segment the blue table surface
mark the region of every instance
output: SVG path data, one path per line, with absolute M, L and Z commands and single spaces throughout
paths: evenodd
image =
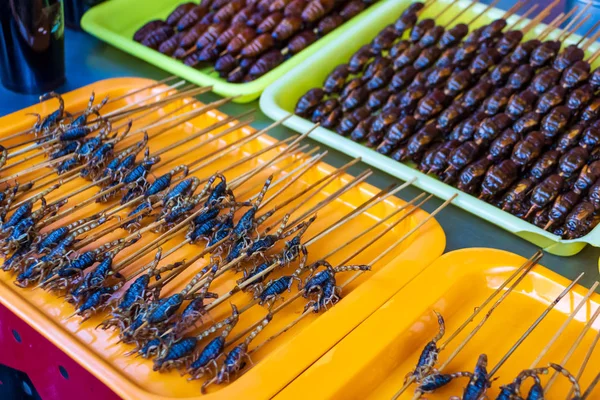
M 66 92 L 107 78 L 134 76 L 161 79 L 167 77 L 169 74 L 132 56 L 110 46 L 84 33 L 68 29 L 66 33 L 66 48 L 67 82 L 58 92 Z M 447 235 L 447 251 L 475 247 L 490 247 L 510 251 L 529 258 L 537 249 L 536 246 L 511 234 L 456 207 L 450 206 L 437 216 Z M 542 261 L 545 266 L 571 279 L 575 277 L 584 270 L 587 274 L 582 281 L 584 285 L 589 286 L 598 278 L 598 259 L 600 255 L 600 249 L 587 246 L 581 253 L 569 258 L 546 255 Z M 38 96 L 17 94 L 0 87 L 0 116 L 17 111 L 36 102 Z M 379 188 L 384 187 L 398 180 L 380 171 L 376 171 L 368 181 Z M 251 108 L 258 109 L 258 101 L 246 104 L 228 104 L 221 109 L 230 115 L 238 114 Z M 331 149 L 324 161 L 339 167 L 351 159 L 347 156 Z M 258 128 L 266 127 L 271 121 L 258 110 L 256 120 L 252 125 Z M 420 193 L 418 189 L 410 188 L 401 192 L 402 199 L 410 199 Z M 289 135 L 293 132 L 283 126 L 274 131 L 274 136 L 282 138 Z M 424 208 L 430 212 L 442 203 L 436 199 L 427 203 Z M 210 93 L 198 98 L 203 101 L 215 100 L 219 97 Z M 367 167 L 363 164 L 355 166 L 349 173 L 356 174 Z M 505 1 L 504 8 L 509 7 L 513 2 Z

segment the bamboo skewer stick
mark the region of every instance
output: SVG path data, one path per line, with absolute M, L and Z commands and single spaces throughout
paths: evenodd
M 480 13 L 473 17 L 470 21 L 466 23 L 466 25 L 471 26 L 475 21 L 488 12 L 497 4 L 499 0 L 494 0 L 491 4 L 487 5 Z M 501 18 L 508 18 L 511 14 L 509 9 Z M 518 11 L 517 5 L 516 5 L 511 8 L 512 11 L 514 8 L 514 12 Z
M 116 191 L 127 185 L 123 182 L 102 190 L 84 201 L 62 212 L 47 220 L 45 224 L 50 224 L 88 205 L 93 203 L 98 199 L 108 194 Z M 120 206 L 109 214 L 112 215 L 120 211 L 128 206 L 136 203 L 145 196 L 141 195 Z M 227 133 L 230 133 L 248 124 L 247 122 L 241 122 L 227 129 Z M 110 177 L 105 177 L 84 187 L 86 190 L 92 187 L 102 183 L 110 179 Z M 175 183 L 186 178 L 180 177 L 172 182 Z M 247 141 L 247 137 L 240 139 L 240 143 Z M 218 152 L 216 154 L 217 158 L 224 155 Z M 244 162 L 247 161 L 247 157 L 240 160 Z M 255 153 L 251 155 L 252 158 L 257 156 Z M 170 162 L 174 161 L 177 157 L 168 161 Z M 156 156 L 156 153 L 152 153 L 151 156 Z M 194 135 L 192 135 L 191 139 L 195 139 Z M 178 143 L 179 146 L 185 143 Z M 191 166 L 194 162 L 187 165 Z M 164 164 L 162 161 L 160 165 Z M 196 171 L 189 171 L 192 173 Z
M 448 344 L 462 332 L 487 305 L 514 279 L 520 275 L 525 269 L 529 270 L 539 263 L 539 261 L 543 256 L 543 252 L 539 249 L 534 255 L 527 260 L 509 276 L 509 278 L 502 283 L 481 305 L 476 308 L 468 319 L 444 341 L 439 348 L 440 351 L 446 348 Z
M 560 0 L 555 0 L 551 3 L 545 8 L 533 19 L 532 19 L 530 23 L 525 26 L 522 30 L 525 33 L 537 26 L 541 21 L 549 15 L 553 8 L 554 9 L 560 2 Z
M 561 301 L 563 297 L 567 295 L 570 291 L 584 275 L 584 273 L 582 273 L 566 287 L 527 330 L 517 341 L 511 348 L 502 358 L 491 370 L 488 375 L 489 378 L 493 377 L 494 375 L 530 334 L 541 322 L 556 305 Z
M 570 348 L 567 353 L 561 361 L 560 365 L 564 366 L 568 361 L 579 346 L 581 342 L 584 338 L 586 334 L 591 327 L 594 322 L 600 315 L 600 305 L 595 311 L 582 330 Z M 544 393 L 548 393 L 548 392 L 556 380 L 558 376 L 558 371 L 555 371 L 551 376 L 546 385 L 544 389 Z
M 225 104 L 234 98 L 230 97 L 213 102 L 195 109 L 170 118 L 165 118 L 165 115 L 161 116 L 153 123 L 142 128 L 137 129 L 132 132 L 127 136 L 131 137 L 137 134 L 145 132 L 147 130 L 155 128 L 177 120 L 183 118 L 187 118 L 192 119 Z M 8 157 L 10 159 L 16 156 L 30 152 L 34 150 L 58 143 L 59 139 L 55 138 L 48 141 L 23 148 L 16 152 L 12 152 Z M 177 124 L 172 126 L 171 128 L 183 123 L 180 120 Z M 181 109 L 189 106 L 188 104 L 184 104 Z M 157 134 L 152 137 L 159 136 Z M 187 96 L 189 94 L 183 93 Z M 173 101 L 171 98 L 169 101 Z
M 594 25 L 585 32 L 577 43 L 578 46 L 584 44 L 589 35 L 600 25 L 597 23 L 594 24 Z
M 578 382 L 580 380 L 594 351 L 596 346 L 600 340 L 600 330 L 594 338 L 588 350 L 576 375 L 575 374 L 575 378 Z M 567 397 L 567 398 L 571 399 L 574 389 L 575 388 L 571 388 Z
M 480 322 L 459 345 L 440 367 L 439 370 L 443 371 L 449 364 L 478 332 L 489 319 L 498 306 L 507 298 L 537 264 L 536 262 L 525 263 L 526 266 L 520 274 L 520 275 L 490 308 Z
M 531 363 L 530 369 L 535 368 L 540 363 L 542 359 L 547 353 L 550 349 L 553 344 L 559 339 L 564 331 L 576 315 L 587 302 L 598 286 L 600 282 L 595 282 L 594 284 L 587 293 L 578 304 L 548 343 L 540 353 L 536 359 Z
M 591 394 L 594 390 L 597 385 L 600 381 L 600 372 L 599 372 L 584 393 L 581 398 L 581 400 L 586 400 Z
M 594 34 L 594 35 L 587 40 L 587 41 L 582 44 L 582 50 L 587 51 L 590 46 L 600 38 L 600 29 L 598 29 Z M 600 26 L 600 21 L 595 25 L 596 26 Z
M 210 246 L 203 251 L 197 255 L 180 267 L 183 269 L 192 264 L 210 252 L 216 247 L 214 246 Z M 177 249 L 182 247 L 190 242 L 188 238 L 186 240 L 180 243 L 180 245 L 176 246 Z M 325 155 L 323 154 L 314 158 L 319 161 Z M 294 177 L 294 181 L 300 178 L 302 174 Z M 173 253 L 169 251 L 170 252 L 165 254 L 165 257 Z M 263 207 L 264 203 L 259 206 L 259 209 Z M 309 166 L 313 160 L 309 160 Z
M 473 0 L 468 6 L 463 8 L 458 14 L 453 17 L 450 21 L 443 25 L 444 28 L 446 28 L 451 24 L 457 20 L 466 12 L 472 7 L 477 4 L 478 4 L 478 0 Z M 447 10 L 443 10 L 445 11 L 440 12 L 439 16 L 440 16 Z M 453 2 L 449 5 L 454 6 L 454 2 Z M 434 17 L 433 19 L 435 20 L 440 17 Z M 500 1 L 498 0 L 495 2 Z
M 401 244 L 424 225 L 434 218 L 434 217 L 451 203 L 459 194 L 454 194 L 414 227 L 393 244 L 381 253 L 373 260 L 368 264 L 372 266 L 378 262 L 386 256 L 393 250 Z M 340 286 L 342 289 L 351 283 L 366 271 L 358 271 Z M 422 204 L 430 199 L 433 195 L 429 195 L 419 206 L 413 208 L 412 212 L 416 211 Z M 342 264 L 349 262 L 356 255 L 346 258 Z M 374 242 L 370 241 L 368 245 L 363 246 L 361 252 L 363 251 Z M 387 231 L 391 230 L 391 227 L 387 227 Z
M 147 90 L 150 90 L 161 85 L 165 84 L 178 78 L 177 76 L 173 75 L 168 77 L 161 80 L 155 82 L 150 85 L 143 87 L 140 88 L 133 91 L 109 100 L 107 104 L 119 101 L 120 100 L 127 98 Z
M 532 14 L 538 7 L 538 4 L 534 4 L 523 14 L 519 16 L 517 20 L 507 28 L 507 31 L 513 30 Z

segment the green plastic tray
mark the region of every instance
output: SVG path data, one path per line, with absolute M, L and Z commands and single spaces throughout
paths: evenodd
M 416 178 L 416 186 L 443 199 L 447 199 L 456 194 L 453 204 L 545 249 L 548 253 L 564 256 L 574 255 L 583 249 L 587 243 L 600 248 L 600 231 L 598 227 L 585 236 L 574 240 L 565 240 L 515 216 L 461 191 L 419 171 L 411 166 L 397 162 L 366 147 L 325 128 L 320 127 L 311 133 L 310 137 L 349 155 L 362 157 L 363 161 L 389 174 L 405 180 Z M 320 87 L 328 74 L 339 64 L 347 61 L 356 50 L 373 39 L 380 30 L 397 19 L 401 13 L 412 2 L 407 0 L 385 0 L 370 12 L 352 25 L 352 29 L 330 41 L 320 50 L 268 88 L 260 99 L 261 110 L 275 121 L 292 113 L 299 98 L 311 88 Z M 295 115 L 283 123 L 290 128 L 302 133 L 308 131 L 314 124 L 310 121 Z M 476 21 L 475 25 L 480 26 L 502 16 L 505 11 L 493 8 Z M 443 24 L 471 2 L 464 0 L 457 3 L 437 21 Z M 484 10 L 486 6 L 478 3 L 464 14 L 458 21 L 466 22 Z M 428 9 L 421 17 L 433 16 L 449 1 L 437 0 L 438 7 Z M 541 24 L 527 34 L 527 38 L 539 35 L 547 25 Z M 576 42 L 581 38 L 573 34 L 567 43 Z M 598 43 L 594 43 L 589 49 L 590 53 L 598 49 Z M 516 21 L 517 17 L 513 16 L 507 22 Z
M 343 36 L 345 32 L 352 31 L 355 24 L 368 19 L 369 15 L 381 8 L 384 4 L 375 4 L 352 19 L 263 76 L 256 80 L 248 83 L 238 84 L 229 83 L 210 68 L 198 69 L 186 66 L 181 62 L 142 45 L 132 39 L 135 32 L 148 21 L 155 19 L 165 19 L 180 1 L 150 0 L 111 0 L 94 7 L 85 14 L 81 22 L 82 28 L 87 32 L 112 45 L 145 61 L 199 85 L 208 86 L 213 86 L 213 91 L 223 96 L 240 96 L 233 101 L 240 103 L 249 102 L 258 98 L 265 88 L 323 47 L 337 38 Z

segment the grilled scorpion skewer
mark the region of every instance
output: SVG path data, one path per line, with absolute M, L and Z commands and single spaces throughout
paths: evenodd
M 88 205 L 105 196 L 118 190 L 127 185 L 127 182 L 122 182 L 102 190 L 84 201 L 56 216 L 48 222 L 51 223 L 62 218 L 62 217 Z M 163 154 L 177 147 L 185 144 L 189 141 L 199 138 L 212 130 L 220 126 L 212 126 L 202 130 L 195 134 L 191 135 L 183 140 L 173 144 L 167 148 L 148 154 L 152 157 L 159 157 Z M 107 176 L 81 188 L 74 192 L 62 197 L 67 199 L 104 182 L 106 182 L 111 178 Z M 235 131 L 243 127 L 248 125 L 251 121 L 242 121 L 228 128 L 216 136 L 220 137 Z M 178 155 L 170 159 L 162 160 L 156 164 L 156 168 L 169 163 L 178 158 Z M 200 144 L 205 144 L 218 139 L 210 138 Z M 188 168 L 193 166 L 196 161 L 186 165 Z M 133 200 L 140 200 L 144 196 L 138 196 Z M 238 142 L 244 142 L 248 138 L 243 138 Z M 251 135 L 252 139 L 256 135 Z M 225 123 L 218 125 L 223 126 Z M 192 146 L 196 147 L 197 145 Z
M 290 203 L 300 198 L 305 194 L 317 188 L 317 190 L 308 198 L 304 200 L 303 204 L 321 191 L 318 187 L 322 188 L 328 185 L 336 178 L 343 173 L 350 167 L 361 159 L 356 159 L 330 174 L 313 183 L 305 189 L 298 193 L 293 197 L 273 207 L 273 209 L 258 217 L 259 222 L 273 215 L 277 210 L 281 209 Z M 216 246 L 210 246 L 200 253 L 176 269 L 171 275 L 179 274 L 183 269 L 197 261 L 215 247 Z M 366 177 L 356 179 L 350 184 L 343 187 L 342 190 L 344 191 L 348 190 L 366 178 Z M 232 267 L 237 264 L 240 260 L 232 260 L 229 264 L 219 270 L 219 274 Z M 338 197 L 332 194 L 327 200 L 321 203 L 318 207 L 322 207 L 331 201 Z M 264 207 L 268 203 L 263 202 L 257 207 L 257 211 Z M 310 212 L 312 214 L 318 209 L 314 207 Z M 282 219 L 274 223 L 277 224 L 282 223 Z M 181 243 L 184 244 L 190 241 L 189 239 Z M 164 283 L 168 281 L 170 277 L 164 280 Z M 204 281 L 199 281 L 200 286 Z M 290 213 L 295 212 L 293 208 Z M 297 180 L 300 176 L 295 177 Z
M 478 384 L 469 384 L 465 390 L 464 398 L 477 399 L 484 395 L 488 387 L 490 387 L 493 376 L 523 342 L 527 337 L 539 324 L 556 305 L 560 302 L 562 298 L 568 294 L 573 287 L 581 278 L 584 274 L 580 274 L 577 278 L 566 287 L 534 322 L 501 359 L 492 369 L 489 373 L 486 370 L 484 376 L 479 377 L 484 380 Z M 440 368 L 436 370 L 435 374 L 439 374 L 449 363 L 453 359 L 452 355 Z M 469 335 L 459 347 L 460 350 L 473 335 Z M 417 389 L 414 399 L 420 398 L 422 394 L 421 390 Z M 440 384 L 435 387 L 440 387 L 448 383 L 447 381 Z M 457 354 L 456 350 L 453 355 Z M 472 375 L 471 380 L 474 379 Z
M 228 99 L 220 100 L 192 111 L 163 121 L 157 122 L 143 128 L 135 130 L 134 132 L 129 132 L 128 135 L 130 138 L 137 133 L 144 133 L 146 130 L 154 128 L 182 118 L 189 119 L 193 118 L 211 110 L 220 105 L 231 100 L 231 98 Z M 75 155 L 65 155 L 65 156 L 38 164 L 37 165 L 4 178 L 0 178 L 0 183 L 2 183 L 15 179 L 44 167 L 53 165 L 73 158 Z M 164 130 L 150 137 L 155 137 L 164 132 Z M 173 127 L 185 121 L 178 121 Z
M 272 183 L 271 187 L 275 187 L 290 176 L 294 178 L 288 183 L 293 183 L 326 155 L 327 151 L 321 154 L 313 157 L 306 162 L 302 164 L 294 171 L 289 172 L 289 174 Z M 187 238 L 162 255 L 163 257 L 167 257 L 186 245 L 192 242 L 189 238 Z M 147 264 L 126 278 L 125 281 L 131 280 L 152 266 L 153 262 Z M 269 202 L 269 198 L 260 204 L 259 209 L 264 207 Z M 275 197 L 279 193 L 275 193 L 271 199 Z M 298 175 L 295 174 L 296 170 L 300 171 Z M 241 193 L 242 198 L 246 193 L 245 192 Z M 281 189 L 285 190 L 286 186 Z M 249 200 L 253 200 L 252 196 Z M 178 235 L 178 232 L 174 233 Z M 165 279 L 166 282 L 169 279 Z
M 164 219 L 162 219 L 133 234 L 126 239 L 130 239 L 134 237 L 139 234 L 149 230 L 154 229 L 164 223 Z M 113 268 L 114 273 L 118 273 L 122 268 L 127 265 L 128 261 L 131 257 L 129 257 Z M 258 172 L 265 167 L 261 166 L 253 171 Z M 156 240 L 160 243 L 160 241 L 165 235 Z M 176 232 L 179 227 L 178 226 L 173 228 Z M 200 209 L 196 214 L 203 211 L 205 209 Z M 93 237 L 95 238 L 86 241 L 96 240 L 98 237 Z M 140 255 L 141 251 L 136 254 Z M 143 209 L 140 213 L 144 213 Z M 118 224 L 122 226 L 122 222 Z M 182 222 L 181 226 L 185 225 Z M 108 215 L 105 212 L 104 215 Z M 266 164 L 268 167 L 269 163 Z
M 308 311 L 317 312 L 321 310 L 323 306 L 316 307 L 317 302 L 314 307 L 309 303 L 304 314 L 301 317 L 274 336 L 272 336 L 264 342 L 256 347 L 251 353 L 261 348 L 264 344 L 273 340 L 277 336 L 289 329 L 294 325 L 302 318 L 308 315 Z M 301 295 L 303 291 L 299 291 L 296 295 L 293 296 L 283 304 L 271 311 L 270 315 L 272 316 L 285 307 Z M 258 324 L 255 324 L 247 330 L 239 335 L 238 334 L 238 338 L 235 338 L 229 341 L 228 344 L 233 344 L 241 335 L 245 335 L 247 331 L 255 328 Z M 333 303 L 337 302 L 338 295 L 336 293 L 334 298 L 333 296 L 330 301 Z M 395 243 L 395 245 L 387 249 L 386 253 L 388 252 L 401 242 L 402 240 Z M 361 266 L 359 270 L 369 270 L 368 266 Z M 322 262 L 318 262 L 316 265 L 322 264 Z M 381 236 L 385 234 L 387 231 L 383 233 L 382 232 Z M 341 266 L 337 268 L 346 268 Z M 382 259 L 379 256 L 378 259 Z M 374 265 L 374 262 L 370 263 Z M 345 247 L 346 245 L 341 246 Z
M 25 144 L 37 141 L 41 143 L 23 148 L 13 152 L 9 155 L 9 159 L 40 148 L 45 149 L 37 155 L 43 155 L 48 151 L 48 147 L 60 143 L 61 140 L 57 137 L 59 133 L 66 137 L 72 136 L 76 129 L 82 130 L 80 134 L 87 132 L 91 133 L 96 130 L 89 125 L 92 123 L 97 123 L 102 120 L 109 121 L 110 113 L 96 119 L 87 125 L 82 125 L 72 126 L 68 125 L 58 129 L 44 136 L 33 139 L 11 147 L 10 149 L 23 146 Z M 168 104 L 182 98 L 200 94 L 206 92 L 208 88 L 197 88 L 192 90 L 177 92 L 172 96 L 164 100 L 160 100 L 145 106 L 132 110 L 122 117 L 127 117 L 140 111 L 157 108 Z M 191 104 L 185 104 L 178 109 L 187 107 Z M 159 120 L 172 114 L 172 112 L 167 115 L 161 117 Z M 122 125 L 115 128 L 119 129 L 123 127 Z M 154 99 L 155 95 L 149 97 Z M 8 164 L 7 168 L 13 166 Z M 135 119 L 143 117 L 143 115 Z
M 323 301 L 322 300 L 318 300 L 312 305 L 308 303 L 303 313 L 288 325 L 261 343 L 257 345 L 254 349 L 250 350 L 249 355 L 257 351 L 262 347 L 290 329 L 308 315 L 321 311 L 325 307 L 319 304 Z M 377 257 L 368 264 L 360 266 L 358 274 L 361 274 L 371 269 L 371 267 L 384 257 L 406 239 L 406 235 L 383 252 L 383 254 Z M 305 287 L 271 312 L 270 314 L 273 315 L 296 300 L 306 289 L 310 281 L 307 281 Z M 334 292 L 334 297 L 330 300 L 332 305 L 339 301 L 339 295 Z M 354 258 L 360 251 L 358 251 L 346 258 L 346 260 Z M 343 284 L 342 288 L 348 285 L 353 279 L 351 278 Z M 345 262 L 339 263 L 338 268 L 344 268 Z M 389 231 L 387 230 L 380 235 L 382 236 Z M 321 263 L 324 261 L 320 261 L 317 263 Z M 445 207 L 445 204 L 440 207 Z
M 293 150 L 294 146 L 306 137 L 306 134 L 294 139 L 287 148 L 268 162 L 256 168 L 242 180 L 235 181 L 230 184 L 230 188 L 234 189 L 241 184 L 271 165 L 285 155 L 291 150 Z M 167 232 L 124 260 L 115 268 L 117 269 L 122 268 L 132 261 L 156 247 L 160 246 L 163 239 L 169 236 L 169 232 Z M 198 216 L 203 210 L 201 209 L 192 214 L 192 215 L 174 227 L 169 230 L 172 232 L 177 231 L 181 229 L 194 218 Z M 274 145 L 281 145 L 281 143 L 277 144 Z
M 527 273 L 536 265 L 543 256 L 543 252 L 540 250 L 527 260 L 518 268 L 489 296 L 484 300 L 482 304 L 475 308 L 472 314 L 438 347 L 437 340 L 432 344 L 432 349 L 424 349 L 422 353 L 426 353 L 436 354 L 435 358 L 426 356 L 433 361 L 437 360 L 437 354 L 445 349 L 451 341 L 455 339 L 475 318 L 478 314 L 482 312 L 489 303 L 496 297 L 517 277 L 517 283 L 524 278 Z M 409 386 L 417 380 L 419 374 L 411 373 L 407 378 L 401 389 L 392 397 L 396 399 L 407 390 Z M 496 301 L 492 308 L 488 311 L 487 316 L 517 285 L 513 283 L 506 291 L 500 299 Z M 423 373 L 428 374 L 432 369 L 434 365 L 420 365 Z M 429 343 L 426 347 L 430 347 Z
M 150 85 L 134 90 L 134 91 L 112 99 L 109 98 L 107 104 L 108 104 L 122 100 L 128 97 L 133 96 L 144 91 L 149 90 L 167 83 L 178 78 L 175 76 L 171 76 L 156 82 Z M 14 134 L 13 134 L 4 138 L 4 140 L 10 140 L 20 136 L 28 134 L 33 133 L 35 128 L 31 128 Z M 77 117 L 81 115 L 81 111 L 73 113 L 73 117 Z M 178 82 L 175 87 L 181 86 L 184 83 Z M 173 86 L 170 88 L 174 88 Z

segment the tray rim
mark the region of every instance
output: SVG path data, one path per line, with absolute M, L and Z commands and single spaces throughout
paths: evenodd
M 472 196 L 402 163 L 396 162 L 388 157 L 325 128 L 319 127 L 310 134 L 311 138 L 332 147 L 341 152 L 354 157 L 361 156 L 364 162 L 390 175 L 405 180 L 416 178 L 414 185 L 445 200 L 456 194 L 453 204 L 493 224 L 543 248 L 549 253 L 561 256 L 571 256 L 577 254 L 588 244 L 600 248 L 600 226 L 580 238 L 568 240 L 563 239 L 513 215 Z M 295 82 L 313 65 L 318 64 L 332 51 L 351 42 L 359 33 L 339 37 L 297 66 L 284 77 L 268 87 L 260 98 L 260 109 L 274 121 L 291 114 L 281 106 L 279 100 L 285 95 L 291 85 L 296 86 Z M 383 26 L 377 19 L 388 13 L 398 14 L 398 9 L 402 8 L 402 2 L 395 4 L 391 1 L 384 1 L 385 7 L 380 7 L 366 19 L 355 25 L 357 30 L 378 23 Z M 289 128 L 301 133 L 305 133 L 314 126 L 313 122 L 294 114 L 283 123 Z M 487 14 L 501 15 L 504 11 L 493 7 Z M 483 10 L 486 5 L 480 3 L 473 7 L 474 12 Z M 546 28 L 547 24 L 539 24 L 534 31 L 539 33 Z M 572 35 L 567 42 L 577 41 L 580 35 Z M 590 48 L 597 49 L 599 43 L 594 43 Z M 462 0 L 456 5 L 459 6 L 467 0 Z
M 355 309 L 348 305 L 333 316 L 331 312 L 323 314 L 311 324 L 311 329 L 304 329 L 288 341 L 292 344 L 292 351 L 286 348 L 275 349 L 255 367 L 262 376 L 280 372 L 278 365 L 265 365 L 265 360 L 271 360 L 269 364 L 275 364 L 289 357 L 295 357 L 303 362 L 285 376 L 280 376 L 277 387 L 268 388 L 269 394 L 261 387 L 260 382 L 252 382 L 251 374 L 246 374 L 237 380 L 250 381 L 251 388 L 229 385 L 214 393 L 193 398 L 202 399 L 220 398 L 234 395 L 241 390 L 251 390 L 251 398 L 270 398 L 279 390 L 299 375 L 325 352 L 357 326 L 397 292 L 423 271 L 442 254 L 446 245 L 446 236 L 439 222 L 434 218 L 421 228 L 423 232 L 433 232 L 437 250 L 431 243 L 431 234 L 416 236 L 411 243 L 422 250 L 427 249 L 429 253 L 440 253 L 427 263 L 417 262 L 411 259 L 405 260 L 399 255 L 383 266 L 367 281 L 352 291 L 345 299 L 347 303 L 353 302 L 358 308 L 362 307 L 362 317 L 352 320 Z M 97 355 L 65 328 L 60 319 L 55 321 L 18 293 L 25 289 L 17 289 L 3 280 L 0 283 L 0 302 L 99 379 L 121 397 L 129 399 L 179 399 L 183 397 L 168 397 L 145 391 L 138 383 L 130 380 L 115 366 Z M 63 95 L 67 104 L 82 92 L 88 94 L 93 87 L 97 88 L 101 85 L 119 85 L 131 80 L 144 86 L 156 81 L 151 79 L 139 78 L 110 78 L 76 89 Z M 329 343 L 323 341 L 313 345 L 312 349 L 307 351 L 311 331 L 320 330 L 328 333 L 340 326 L 340 317 L 344 317 L 342 322 L 346 324 L 344 331 L 334 337 L 329 333 Z M 44 103 L 40 105 L 35 105 L 0 118 L 0 121 L 17 118 L 19 126 L 27 124 L 19 115 L 25 110 L 29 111 L 50 106 Z M 378 304 L 370 304 L 366 311 L 363 298 L 361 297 L 374 290 L 379 297 Z M 363 181 L 358 187 L 372 193 L 381 190 Z M 404 203 L 403 199 L 391 198 L 393 204 Z M 322 162 L 322 167 L 333 168 L 328 164 Z M 419 214 L 430 215 L 423 210 L 418 210 Z M 403 276 L 397 276 L 400 270 Z M 213 110 L 218 115 L 223 113 Z
M 328 34 L 266 74 L 254 81 L 240 84 L 230 83 L 221 78 L 213 77 L 192 67 L 188 67 L 178 60 L 173 59 L 119 34 L 103 25 L 102 21 L 110 17 L 111 13 L 120 12 L 125 12 L 128 7 L 143 3 L 143 0 L 114 0 L 102 3 L 92 8 L 85 13 L 81 21 L 81 26 L 84 31 L 113 46 L 125 52 L 141 59 L 161 69 L 200 85 L 211 86 L 214 92 L 223 96 L 238 96 L 233 102 L 246 103 L 257 99 L 267 87 L 283 76 L 300 63 L 305 60 L 332 41 L 352 29 L 355 24 L 367 18 L 369 14 L 381 7 L 383 3 L 391 0 L 381 0 Z
M 326 353 L 300 376 L 298 380 L 293 381 L 275 396 L 273 400 L 284 400 L 296 398 L 301 394 L 297 387 L 323 387 L 311 377 L 318 376 L 323 376 L 325 372 L 330 369 L 331 358 L 337 353 L 344 351 L 338 347 L 341 343 L 359 349 L 356 335 L 361 335 L 362 331 L 371 332 L 375 326 L 376 319 L 398 310 L 398 303 L 407 290 L 414 290 L 428 274 L 446 270 L 456 265 L 463 267 L 458 269 L 463 273 L 456 277 L 465 279 L 482 263 L 487 265 L 487 269 L 509 267 L 516 269 L 525 262 L 526 258 L 518 254 L 505 250 L 482 247 L 475 247 L 455 250 L 446 253 L 438 258 L 421 274 L 397 293 L 335 346 Z M 542 265 L 537 263 L 531 273 L 556 284 L 562 287 L 567 287 L 572 281 Z M 576 284 L 571 290 L 570 295 L 574 293 L 583 297 L 588 289 L 580 284 Z M 587 302 L 600 305 L 600 293 L 594 293 Z M 417 321 L 409 318 L 404 322 L 403 328 L 407 329 Z M 340 398 L 340 393 L 329 393 L 331 398 Z M 431 309 L 431 304 L 424 304 L 422 308 Z M 342 388 L 344 382 L 338 381 L 337 388 Z M 418 314 L 421 310 L 412 312 L 411 317 Z M 326 371 L 318 371 L 322 366 Z M 562 301 L 567 301 L 567 295 Z M 340 363 L 335 361 L 333 365 Z M 336 374 L 337 377 L 344 374 Z

